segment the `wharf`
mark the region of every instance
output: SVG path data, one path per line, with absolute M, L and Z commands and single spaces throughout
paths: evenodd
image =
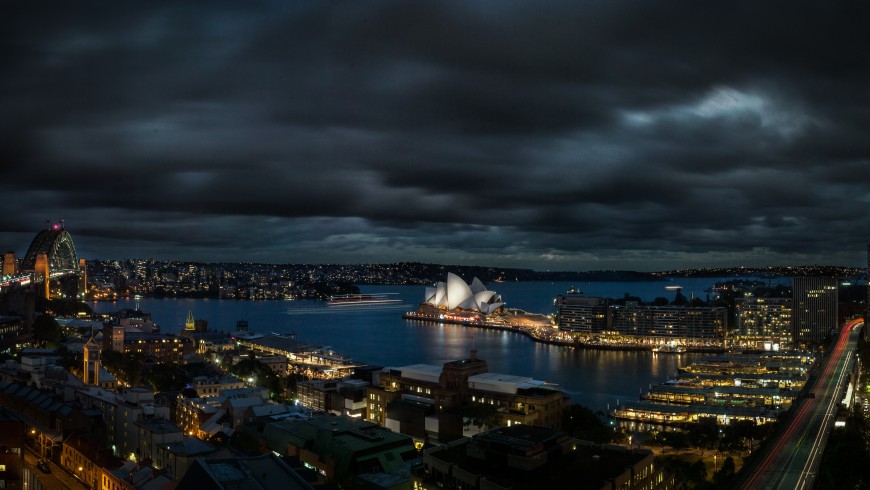
M 402 315 L 403 319 L 433 323 L 452 324 L 470 327 L 514 332 L 525 335 L 538 342 L 557 346 L 586 349 L 628 351 L 652 351 L 652 346 L 633 343 L 615 343 L 587 342 L 576 338 L 570 340 L 549 336 L 541 333 L 538 328 L 512 326 L 507 323 L 482 320 L 479 316 L 465 318 L 461 317 L 436 316 L 412 312 L 407 312 Z M 716 347 L 707 347 L 687 346 L 685 352 L 694 353 L 708 353 L 713 354 L 726 352 L 724 348 Z M 671 354 L 666 352 L 662 353 Z

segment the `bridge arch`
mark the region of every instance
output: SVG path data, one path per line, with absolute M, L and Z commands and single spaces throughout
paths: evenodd
M 74 273 L 78 271 L 78 260 L 73 241 L 69 233 L 63 229 L 57 229 L 53 228 L 40 231 L 33 240 L 22 262 L 22 271 L 34 271 L 37 255 L 44 252 L 48 259 L 50 272 L 69 272 Z

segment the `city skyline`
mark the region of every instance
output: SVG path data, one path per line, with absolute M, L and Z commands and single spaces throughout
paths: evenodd
M 870 147 L 866 141 L 870 56 L 865 50 L 870 9 L 861 2 L 730 4 L 594 2 L 282 3 L 256 5 L 175 2 L 158 4 L 64 3 L 45 9 L 31 2 L 12 2 L 0 23 L 6 70 L 0 82 L 0 149 L 4 164 L 4 212 L 0 218 L 0 246 L 21 256 L 47 220 L 65 220 L 80 257 L 281 263 L 370 263 L 415 262 L 558 270 L 669 270 L 677 268 L 798 265 L 863 266 L 869 224 Z

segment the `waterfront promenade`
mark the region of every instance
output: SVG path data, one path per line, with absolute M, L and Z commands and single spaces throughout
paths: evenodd
M 507 331 L 521 334 L 527 336 L 537 342 L 564 347 L 607 350 L 646 351 L 668 353 L 668 349 L 660 349 L 658 345 L 639 341 L 635 339 L 628 340 L 598 336 L 588 339 L 561 331 L 553 325 L 549 326 L 523 326 L 513 325 L 507 322 L 504 317 L 478 317 L 465 319 L 431 315 L 417 312 L 406 312 L 401 317 L 407 320 L 444 324 L 453 324 L 468 327 Z M 688 352 L 699 353 L 716 353 L 725 351 L 723 345 L 705 346 L 687 345 L 679 350 L 673 350 L 674 353 Z

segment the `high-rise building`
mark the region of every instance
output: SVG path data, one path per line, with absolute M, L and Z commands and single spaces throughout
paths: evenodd
M 637 337 L 653 343 L 674 340 L 683 341 L 688 344 L 701 344 L 705 342 L 720 341 L 724 338 L 727 319 L 727 309 L 722 307 L 647 306 L 629 305 L 623 306 L 615 306 L 610 309 L 611 321 L 609 328 L 620 335 Z
M 672 342 L 689 345 L 706 346 L 721 344 L 724 338 L 727 319 L 727 309 L 722 307 L 694 307 L 674 305 L 664 306 L 641 305 L 630 301 L 624 305 L 614 304 L 610 298 L 571 296 L 558 296 L 555 301 L 557 308 L 557 323 L 560 330 L 583 334 L 620 336 L 626 339 L 633 339 L 633 343 L 653 347 Z
M 864 337 L 865 341 L 870 341 L 870 325 L 867 324 L 870 323 L 870 243 L 867 246 L 867 275 L 866 294 L 864 316 L 865 323 L 864 326 Z
M 737 341 L 740 346 L 758 349 L 773 350 L 790 347 L 792 343 L 793 324 L 792 317 L 792 298 L 740 298 L 736 300 L 736 319 Z
M 793 335 L 795 343 L 802 343 L 807 342 L 818 343 L 824 340 L 831 332 L 836 330 L 838 317 L 838 283 L 836 278 L 830 277 L 795 277 L 793 281 L 793 308 L 794 326 Z
M 561 330 L 585 333 L 599 333 L 608 329 L 608 313 L 610 298 L 596 297 L 587 297 L 576 295 L 557 296 L 555 301 L 557 308 L 557 323 Z

